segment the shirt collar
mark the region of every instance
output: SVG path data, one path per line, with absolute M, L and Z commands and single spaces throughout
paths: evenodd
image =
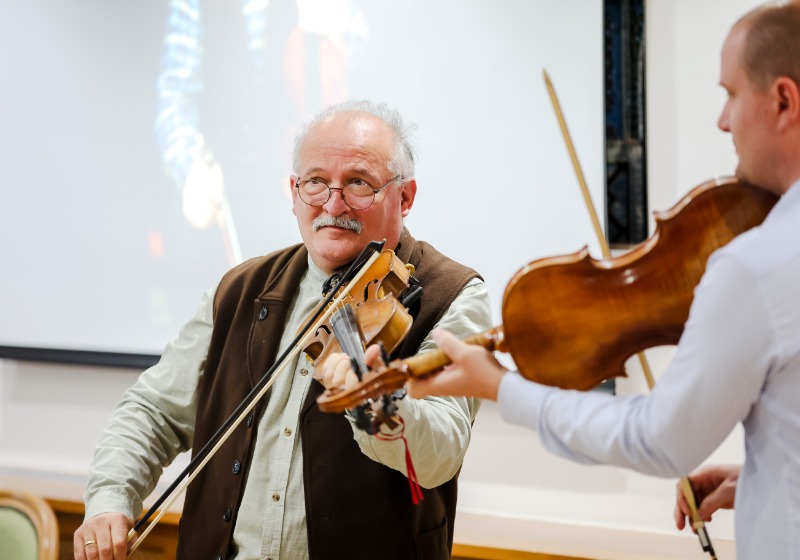
M 792 210 L 800 206 L 800 178 L 783 194 L 768 215 L 767 220 L 779 217 Z
M 323 284 L 329 277 L 324 271 L 315 264 L 309 252 L 307 259 L 308 263 L 308 270 L 306 278 L 307 280 L 315 283 L 319 288 L 320 292 L 321 292 Z

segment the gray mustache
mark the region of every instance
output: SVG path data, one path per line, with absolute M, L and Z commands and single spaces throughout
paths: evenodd
M 357 220 L 338 216 L 331 216 L 327 215 L 317 217 L 312 223 L 312 230 L 316 232 L 320 228 L 329 226 L 338 227 L 354 231 L 357 235 L 361 234 L 363 227 L 362 223 Z

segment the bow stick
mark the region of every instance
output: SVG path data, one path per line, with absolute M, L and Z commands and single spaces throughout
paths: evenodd
M 140 529 L 163 503 L 164 507 L 147 527 L 130 549 L 127 557 L 130 557 L 171 506 L 200 472 L 217 451 L 270 388 L 281 373 L 286 370 L 285 366 L 293 360 L 311 337 L 311 333 L 329 318 L 332 312 L 339 307 L 349 291 L 346 287 L 337 295 L 337 290 L 333 288 L 292 342 L 223 424 L 142 518 L 135 525 L 128 533 L 128 542 L 132 539 Z M 372 241 L 362 252 L 343 276 L 340 285 L 352 278 L 350 285 L 354 285 L 377 259 L 385 242 Z

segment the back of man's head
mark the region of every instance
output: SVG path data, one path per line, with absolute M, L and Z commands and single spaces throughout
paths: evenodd
M 748 77 L 758 89 L 766 89 L 777 77 L 784 76 L 793 80 L 796 84 L 800 85 L 800 0 L 771 2 L 754 9 L 745 15 L 736 23 L 736 27 L 743 26 L 747 32 L 741 62 Z

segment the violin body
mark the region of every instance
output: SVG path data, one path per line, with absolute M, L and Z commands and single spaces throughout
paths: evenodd
M 686 195 L 670 211 L 656 214 L 656 231 L 650 238 L 622 256 L 600 260 L 592 258 L 585 247 L 574 254 L 536 260 L 519 270 L 506 287 L 502 306 L 503 328 L 507 347 L 522 376 L 533 381 L 567 389 L 587 390 L 608 379 L 624 375 L 624 362 L 639 351 L 656 346 L 677 344 L 689 315 L 694 290 L 703 275 L 709 255 L 738 235 L 761 223 L 777 200 L 774 194 L 732 179 L 702 183 Z
M 340 306 L 349 305 L 354 308 L 357 326 L 362 339 L 366 345 L 381 343 L 388 352 L 393 351 L 404 339 L 411 327 L 413 319 L 406 309 L 397 299 L 408 287 L 411 273 L 407 266 L 400 261 L 391 250 L 384 250 L 365 272 L 364 274 L 347 286 L 347 293 Z M 316 367 L 320 367 L 327 357 L 333 353 L 341 352 L 341 345 L 333 333 L 328 321 L 317 326 L 312 337 L 303 350 L 312 360 Z M 340 292 L 345 287 L 337 287 Z

